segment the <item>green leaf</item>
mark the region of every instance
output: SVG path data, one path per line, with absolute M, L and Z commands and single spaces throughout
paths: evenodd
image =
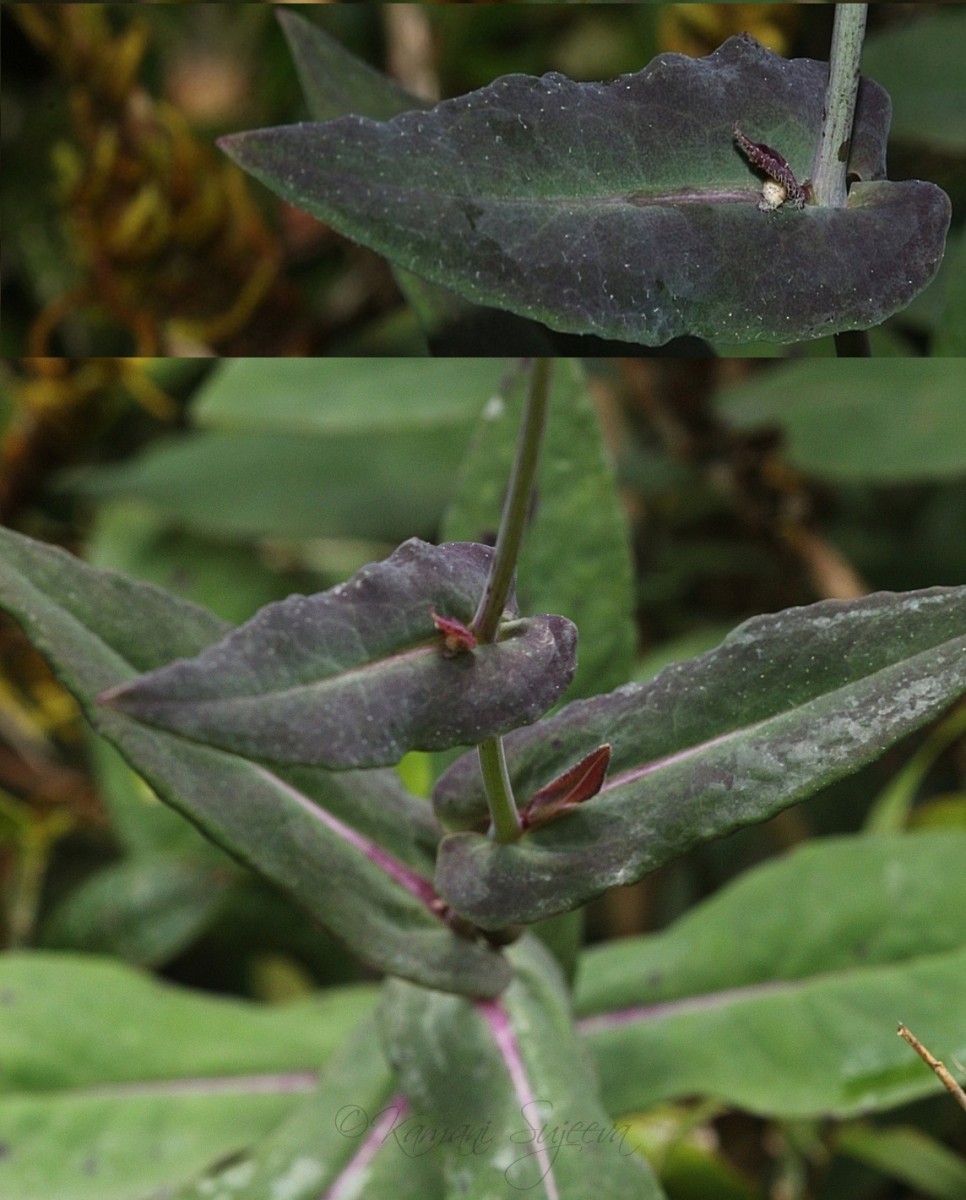
M 234 160 L 286 199 L 399 264 L 470 299 L 539 320 L 554 329 L 659 345 L 683 333 L 734 341 L 795 341 L 875 324 L 907 305 L 938 270 L 951 211 L 948 196 L 929 182 L 885 182 L 884 155 L 889 116 L 888 97 L 875 83 L 862 83 L 849 164 L 853 185 L 845 208 L 757 211 L 761 181 L 735 146 L 731 126 L 736 119 L 752 139 L 769 143 L 787 159 L 800 182 L 807 178 L 821 123 L 828 64 L 808 59 L 784 60 L 742 34 L 703 60 L 664 53 L 642 71 L 607 84 L 575 83 L 560 75 L 503 77 L 480 91 L 381 123 L 360 116 L 237 134 L 219 142 Z
M 498 954 L 454 934 L 433 908 L 434 894 L 428 880 L 438 835 L 427 805 L 406 793 L 392 771 L 359 772 L 339 777 L 313 767 L 271 771 L 255 763 L 140 724 L 95 702 L 96 695 L 139 672 L 201 649 L 221 636 L 225 624 L 203 609 L 153 587 L 90 568 L 64 552 L 0 528 L 0 604 L 14 616 L 80 702 L 94 727 L 115 745 L 163 799 L 196 824 L 212 840 L 276 884 L 373 966 L 435 986 L 465 989 L 472 994 L 496 994 L 509 979 L 509 969 Z
M 0 1155 L 0 1196 L 12 1200 L 140 1200 L 178 1184 L 215 1161 L 234 1154 L 274 1127 L 303 1095 L 315 1088 L 320 1068 L 374 1004 L 376 990 L 367 986 L 328 991 L 305 1002 L 270 1008 L 235 999 L 213 998 L 153 981 L 148 975 L 112 961 L 67 954 L 19 953 L 0 958 L 0 992 L 4 1018 L 0 1025 L 0 1125 L 5 1153 Z
M 482 407 L 497 388 L 507 365 L 501 360 L 308 360 L 238 359 L 219 364 L 196 392 L 191 415 L 201 430 L 159 441 L 131 460 L 68 473 L 61 483 L 70 490 L 97 500 L 124 498 L 157 506 L 165 516 L 195 531 L 219 536 L 366 537 L 397 543 L 413 535 L 435 533 L 472 429 Z M 193 561 L 189 565 L 203 581 L 210 573 Z M 219 547 L 218 556 L 227 562 L 231 548 Z M 256 572 L 250 563 L 243 574 L 246 580 Z M 176 539 L 168 530 L 162 548 Z
M 288 596 L 305 577 L 270 569 L 249 546 L 194 534 L 170 522 L 154 507 L 136 500 L 100 504 L 83 556 L 93 566 L 115 570 L 155 584 L 206 607 L 233 625 L 245 620 L 265 604 Z
M 815 360 L 782 365 L 722 391 L 716 402 L 722 416 L 741 429 L 773 424 L 782 430 L 787 458 L 797 468 L 824 480 L 876 482 L 889 484 L 952 478 L 966 473 L 966 373 L 960 360 L 842 360 L 833 364 Z
M 371 437 L 384 437 L 398 432 L 449 427 L 471 428 L 485 402 L 495 393 L 510 363 L 499 358 L 409 360 L 396 358 L 384 359 L 278 360 L 245 358 L 222 361 L 196 393 L 192 411 L 195 423 L 211 430 L 283 432 L 311 435 L 367 434 Z
M 936 1054 L 960 1057 L 966 1052 L 966 1036 L 960 999 L 966 970 L 966 874 L 962 870 L 966 831 L 821 839 L 748 872 L 658 935 L 625 939 L 584 952 L 575 996 L 582 1034 L 597 1063 L 608 1111 L 621 1113 L 697 1092 L 771 1117 L 845 1116 L 893 1106 L 937 1092 L 939 1084 L 895 1032 L 899 1019 L 918 1031 Z
M 537 1200 L 582 1200 L 597 1194 L 612 1200 L 660 1200 L 661 1190 L 621 1127 L 609 1122 L 596 1097 L 596 1087 L 575 1040 L 565 985 L 550 953 L 530 937 L 510 948 L 515 978 L 500 1000 L 472 1002 L 393 981 L 386 985 L 381 1014 L 391 1058 L 414 1110 L 396 1137 L 412 1147 L 432 1151 L 441 1158 L 449 1195 L 476 1200 L 512 1199 L 523 1192 Z
M 577 631 L 564 617 L 543 616 L 505 622 L 495 643 L 452 654 L 438 635 L 433 614 L 469 623 L 484 589 L 493 553 L 490 547 L 461 542 L 435 547 L 412 538 L 385 561 L 365 567 L 345 583 L 311 597 L 297 596 L 266 606 L 256 616 L 193 659 L 178 661 L 110 691 L 101 701 L 137 719 L 246 756 L 333 768 L 372 767 L 396 763 L 409 749 L 436 750 L 478 742 L 534 720 L 550 708 L 573 677 Z
M 156 965 L 168 961 L 195 940 L 219 913 L 229 887 L 239 878 L 237 868 L 167 854 L 139 855 L 102 869 L 70 892 L 43 924 L 42 943 L 48 947 L 114 955 L 137 965 Z
M 613 471 L 585 374 L 573 360 L 558 360 L 554 371 L 550 409 L 540 461 L 533 512 L 519 560 L 517 589 L 521 611 L 563 613 L 578 626 L 581 642 L 577 674 L 568 694 L 573 698 L 593 694 L 625 682 L 630 673 L 636 634 L 633 618 L 632 567 L 629 534 Z M 523 375 L 488 404 L 459 475 L 456 494 L 443 524 L 447 539 L 479 541 L 499 528 L 506 481 L 512 464 L 521 417 L 526 379 Z
M 893 104 L 893 137 L 949 151 L 966 150 L 966 85 L 961 68 L 961 49 L 966 40 L 966 12 L 952 8 L 940 8 L 872 34 L 867 39 L 863 48 L 863 70 L 887 89 Z
M 437 861 L 436 887 L 462 915 L 486 928 L 533 921 L 580 904 L 610 886 L 631 883 L 694 846 L 769 817 L 871 761 L 900 738 L 932 720 L 966 690 L 966 588 L 937 588 L 903 594 L 881 593 L 850 602 L 829 601 L 753 619 L 736 628 L 717 649 L 691 661 L 670 666 L 649 683 L 628 685 L 609 695 L 573 703 L 532 730 L 518 730 L 504 738 L 508 767 L 519 803 L 606 740 L 614 747 L 610 773 L 598 795 L 567 815 L 513 844 L 499 845 L 472 831 L 444 837 Z M 464 755 L 440 778 L 433 801 L 444 827 L 474 828 L 480 821 L 485 803 L 475 761 Z
M 913 1187 L 919 1195 L 936 1200 L 961 1200 L 966 1192 L 966 1160 L 917 1129 L 908 1127 L 878 1128 L 867 1122 L 857 1122 L 837 1130 L 835 1141 L 837 1150 Z
M 365 1020 L 326 1064 L 317 1090 L 293 1109 L 277 1128 L 226 1167 L 213 1169 L 178 1192 L 172 1200 L 211 1200 L 222 1193 L 234 1200 L 258 1200 L 281 1195 L 287 1200 L 318 1200 L 322 1195 L 353 1200 L 364 1195 L 367 1200 L 431 1200 L 444 1195 L 438 1160 L 433 1154 L 408 1156 L 395 1139 L 396 1130 L 405 1118 L 406 1100 L 395 1088 L 395 1081 L 385 1059 L 373 1020 Z
M 398 542 L 416 533 L 434 532 L 452 487 L 470 428 L 447 425 L 374 435 L 371 431 L 316 437 L 293 431 L 245 430 L 201 433 L 161 440 L 133 460 L 72 472 L 61 480 L 65 489 L 93 500 L 133 498 L 155 504 L 168 517 L 202 533 L 233 537 L 315 537 L 350 536 Z M 284 366 L 278 366 L 278 377 L 284 381 Z
M 277 17 L 290 47 L 302 90 L 314 119 L 319 122 L 351 112 L 362 113 L 375 119 L 383 119 L 429 104 L 357 58 L 316 25 L 288 9 L 277 10 Z

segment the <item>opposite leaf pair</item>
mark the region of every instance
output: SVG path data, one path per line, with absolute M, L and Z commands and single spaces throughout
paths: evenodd
M 692 846 L 772 815 L 877 757 L 889 744 L 933 718 L 966 688 L 966 589 L 936 589 L 905 595 L 878 594 L 853 602 L 827 602 L 751 620 L 733 632 L 716 651 L 669 668 L 653 681 L 570 704 L 554 715 L 536 721 L 561 693 L 573 669 L 574 629 L 562 616 L 508 622 L 503 632 L 527 632 L 449 656 L 425 645 L 429 593 L 434 606 L 470 617 L 487 572 L 488 548 L 457 543 L 436 548 L 413 542 L 330 593 L 274 604 L 192 662 L 177 664 L 115 692 L 113 702 L 140 718 L 242 754 L 292 763 L 334 762 L 326 731 L 332 721 L 344 725 L 333 741 L 342 757 L 348 744 L 364 746 L 349 763 L 394 760 L 413 745 L 473 743 L 503 732 L 511 778 L 523 805 L 523 838 L 503 845 L 486 835 L 490 815 L 476 754 L 464 755 L 437 783 L 433 804 L 444 835 L 436 850 L 435 891 L 465 921 L 492 932 L 575 908 L 610 886 L 634 881 Z M 466 713 L 427 717 L 426 678 L 438 686 L 432 701 L 447 711 L 469 697 Z M 369 716 L 384 714 L 394 733 L 391 741 L 371 732 Z M 337 670 L 332 657 L 340 644 L 354 647 Z M 333 713 L 331 696 L 348 696 Z M 506 667 L 490 672 L 487 655 Z M 378 648 L 391 657 L 366 660 Z
M 257 713 L 261 686 L 269 709 L 277 696 L 288 714 L 312 707 L 332 676 L 332 660 L 316 638 L 309 667 L 302 664 L 306 609 L 345 614 L 349 596 L 381 594 L 367 583 L 408 563 L 402 574 L 422 648 L 413 658 L 415 681 L 476 668 L 479 654 L 504 651 L 525 676 L 543 663 L 542 706 L 559 696 L 572 654 L 573 634 L 564 618 L 522 621 L 523 634 L 465 654 L 443 655 L 414 562 L 454 560 L 433 573 L 435 610 L 471 615 L 489 552 L 479 546 L 404 547 L 386 563 L 329 593 L 288 601 L 294 625 L 278 624 L 271 606 L 231 634 L 210 614 L 159 589 L 88 567 L 68 554 L 0 529 L 0 599 L 52 662 L 91 720 L 159 794 L 219 844 L 285 890 L 380 970 L 436 988 L 480 996 L 499 994 L 512 976 L 505 957 L 473 932 L 532 922 L 579 906 L 608 887 L 633 881 L 694 845 L 764 819 L 857 769 L 966 693 L 966 588 L 938 588 L 901 595 L 878 594 L 853 602 L 826 602 L 748 621 L 708 655 L 670 667 L 653 681 L 577 702 L 505 738 L 510 774 L 518 795 L 534 799 L 529 831 L 514 844 L 499 845 L 477 831 L 488 815 L 475 753 L 463 756 L 439 779 L 434 798 L 436 821 L 426 803 L 407 794 L 393 771 L 331 771 L 307 765 L 266 765 L 256 739 L 250 752 L 215 748 L 280 726 L 276 715 L 249 729 L 234 718 L 220 734 L 210 714 L 237 714 L 198 669 L 240 647 L 242 662 L 223 676 L 246 681 L 240 711 Z M 206 732 L 182 720 L 183 734 L 152 727 L 96 700 L 104 691 L 191 654 L 200 656 L 145 678 L 149 690 L 167 673 L 192 676 L 197 690 L 187 705 L 211 704 Z M 351 644 L 353 670 L 366 679 L 365 646 L 381 645 L 377 627 L 394 619 L 378 602 L 358 630 L 338 619 L 329 627 L 341 654 Z M 567 807 L 595 783 L 611 744 L 610 770 L 594 798 L 540 827 L 540 807 Z M 547 790 L 588 756 L 586 778 Z M 166 718 L 177 711 L 177 699 L 153 695 L 150 700 Z M 394 687 L 411 677 L 397 664 Z M 317 756 L 308 720 L 302 734 Z M 312 679 L 327 664 L 319 692 Z

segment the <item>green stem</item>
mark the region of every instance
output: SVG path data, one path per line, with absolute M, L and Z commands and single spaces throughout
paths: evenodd
M 497 736 L 486 740 L 478 746 L 480 766 L 492 822 L 491 836 L 498 842 L 507 843 L 519 839 L 521 831 L 521 824 L 506 764 L 502 737 Z
M 830 70 L 825 99 L 823 124 L 812 170 L 811 183 L 814 204 L 825 207 L 844 207 L 847 199 L 846 180 L 854 114 L 859 81 L 861 55 L 867 16 L 868 4 L 840 3 L 836 5 L 830 55 Z
M 528 394 L 495 550 L 487 582 L 471 627 L 479 642 L 491 642 L 495 639 L 512 584 L 529 510 L 549 401 L 551 373 L 551 361 L 542 357 L 532 363 Z M 478 747 L 481 770 L 491 818 L 491 837 L 504 844 L 519 839 L 521 823 L 506 765 L 502 738 L 498 736 L 484 741 Z
M 535 359 L 531 371 L 530 386 L 493 559 L 486 585 L 471 627 L 479 642 L 490 642 L 494 640 L 510 592 L 527 518 L 546 417 L 550 391 L 551 359 Z

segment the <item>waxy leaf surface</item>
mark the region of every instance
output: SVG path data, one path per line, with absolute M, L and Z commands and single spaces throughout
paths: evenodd
M 12 614 L 78 700 L 95 729 L 114 744 L 164 801 L 198 826 L 214 842 L 276 884 L 362 958 L 376 967 L 439 988 L 453 987 L 475 995 L 495 995 L 509 980 L 509 969 L 498 953 L 456 935 L 433 911 L 430 878 L 438 833 L 425 803 L 406 793 L 393 771 L 375 771 L 338 775 L 316 768 L 270 769 L 245 759 L 142 724 L 95 701 L 99 693 L 179 655 L 195 653 L 224 634 L 226 624 L 204 609 L 152 586 L 89 567 L 64 552 L 0 528 L 0 606 Z
M 683 1096 L 703 1095 L 771 1117 L 847 1116 L 892 1107 L 942 1091 L 935 1077 L 895 1032 L 898 1019 L 918 1032 L 947 1064 L 966 1055 L 962 997 L 966 968 L 966 871 L 966 831 L 953 829 L 909 834 L 822 838 L 747 872 L 659 934 L 621 939 L 582 955 L 575 998 L 581 1032 L 596 1061 L 605 1102 L 611 1112 L 630 1112 Z
M 458 655 L 447 652 L 432 613 L 470 623 L 485 585 L 492 556 L 491 547 L 455 542 L 436 547 L 412 538 L 384 562 L 365 567 L 344 584 L 310 597 L 294 596 L 264 608 L 251 620 L 191 660 L 174 662 L 106 696 L 108 704 L 145 722 L 247 756 L 340 769 L 391 764 L 410 749 L 430 750 L 475 743 L 537 719 L 557 700 L 573 675 L 577 630 L 564 617 L 534 617 L 503 624 L 498 641 Z
M 829 601 L 752 619 L 733 631 L 714 652 L 668 667 L 649 683 L 628 685 L 608 695 L 572 703 L 533 730 L 519 730 L 504 739 L 508 766 L 519 804 L 604 741 L 612 745 L 611 767 L 599 793 L 572 812 L 513 844 L 499 845 L 477 832 L 456 833 L 442 840 L 438 858 L 436 886 L 458 911 L 485 928 L 534 921 L 580 904 L 610 886 L 631 883 L 697 844 L 767 818 L 871 761 L 898 739 L 930 721 L 966 691 L 966 587 L 897 594 L 881 593 L 850 602 Z M 477 763 L 464 755 L 440 778 L 435 795 L 436 812 L 445 828 L 480 828 L 485 808 Z
M 734 144 L 732 124 L 781 153 L 800 182 L 808 178 L 821 124 L 828 64 L 808 59 L 786 60 L 741 34 L 704 59 L 664 53 L 640 72 L 608 83 L 577 83 L 560 75 L 503 77 L 481 90 L 382 122 L 361 116 L 240 133 L 220 141 L 234 160 L 286 199 L 402 266 L 477 303 L 505 308 L 556 329 L 658 345 L 684 333 L 730 341 L 795 341 L 875 324 L 905 306 L 932 279 L 941 261 L 951 210 L 947 195 L 929 182 L 884 180 L 890 101 L 872 81 L 862 81 L 848 167 L 852 183 L 846 208 L 756 209 L 762 181 Z
M 412 1118 L 398 1132 L 416 1152 L 429 1152 L 442 1161 L 448 1196 L 470 1200 L 513 1200 L 522 1194 L 537 1200 L 585 1200 L 594 1194 L 612 1200 L 661 1200 L 661 1189 L 621 1127 L 608 1120 L 575 1036 L 566 987 L 552 955 L 534 938 L 526 937 L 508 950 L 515 977 L 500 1000 L 475 1002 L 392 981 L 386 984 L 381 1012 L 389 1055 L 413 1108 Z

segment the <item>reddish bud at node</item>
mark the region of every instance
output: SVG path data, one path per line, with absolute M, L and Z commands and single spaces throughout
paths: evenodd
M 439 615 L 434 609 L 429 611 L 437 630 L 443 634 L 445 651 L 449 654 L 464 653 L 473 650 L 477 645 L 477 639 L 470 629 L 458 619 Z

